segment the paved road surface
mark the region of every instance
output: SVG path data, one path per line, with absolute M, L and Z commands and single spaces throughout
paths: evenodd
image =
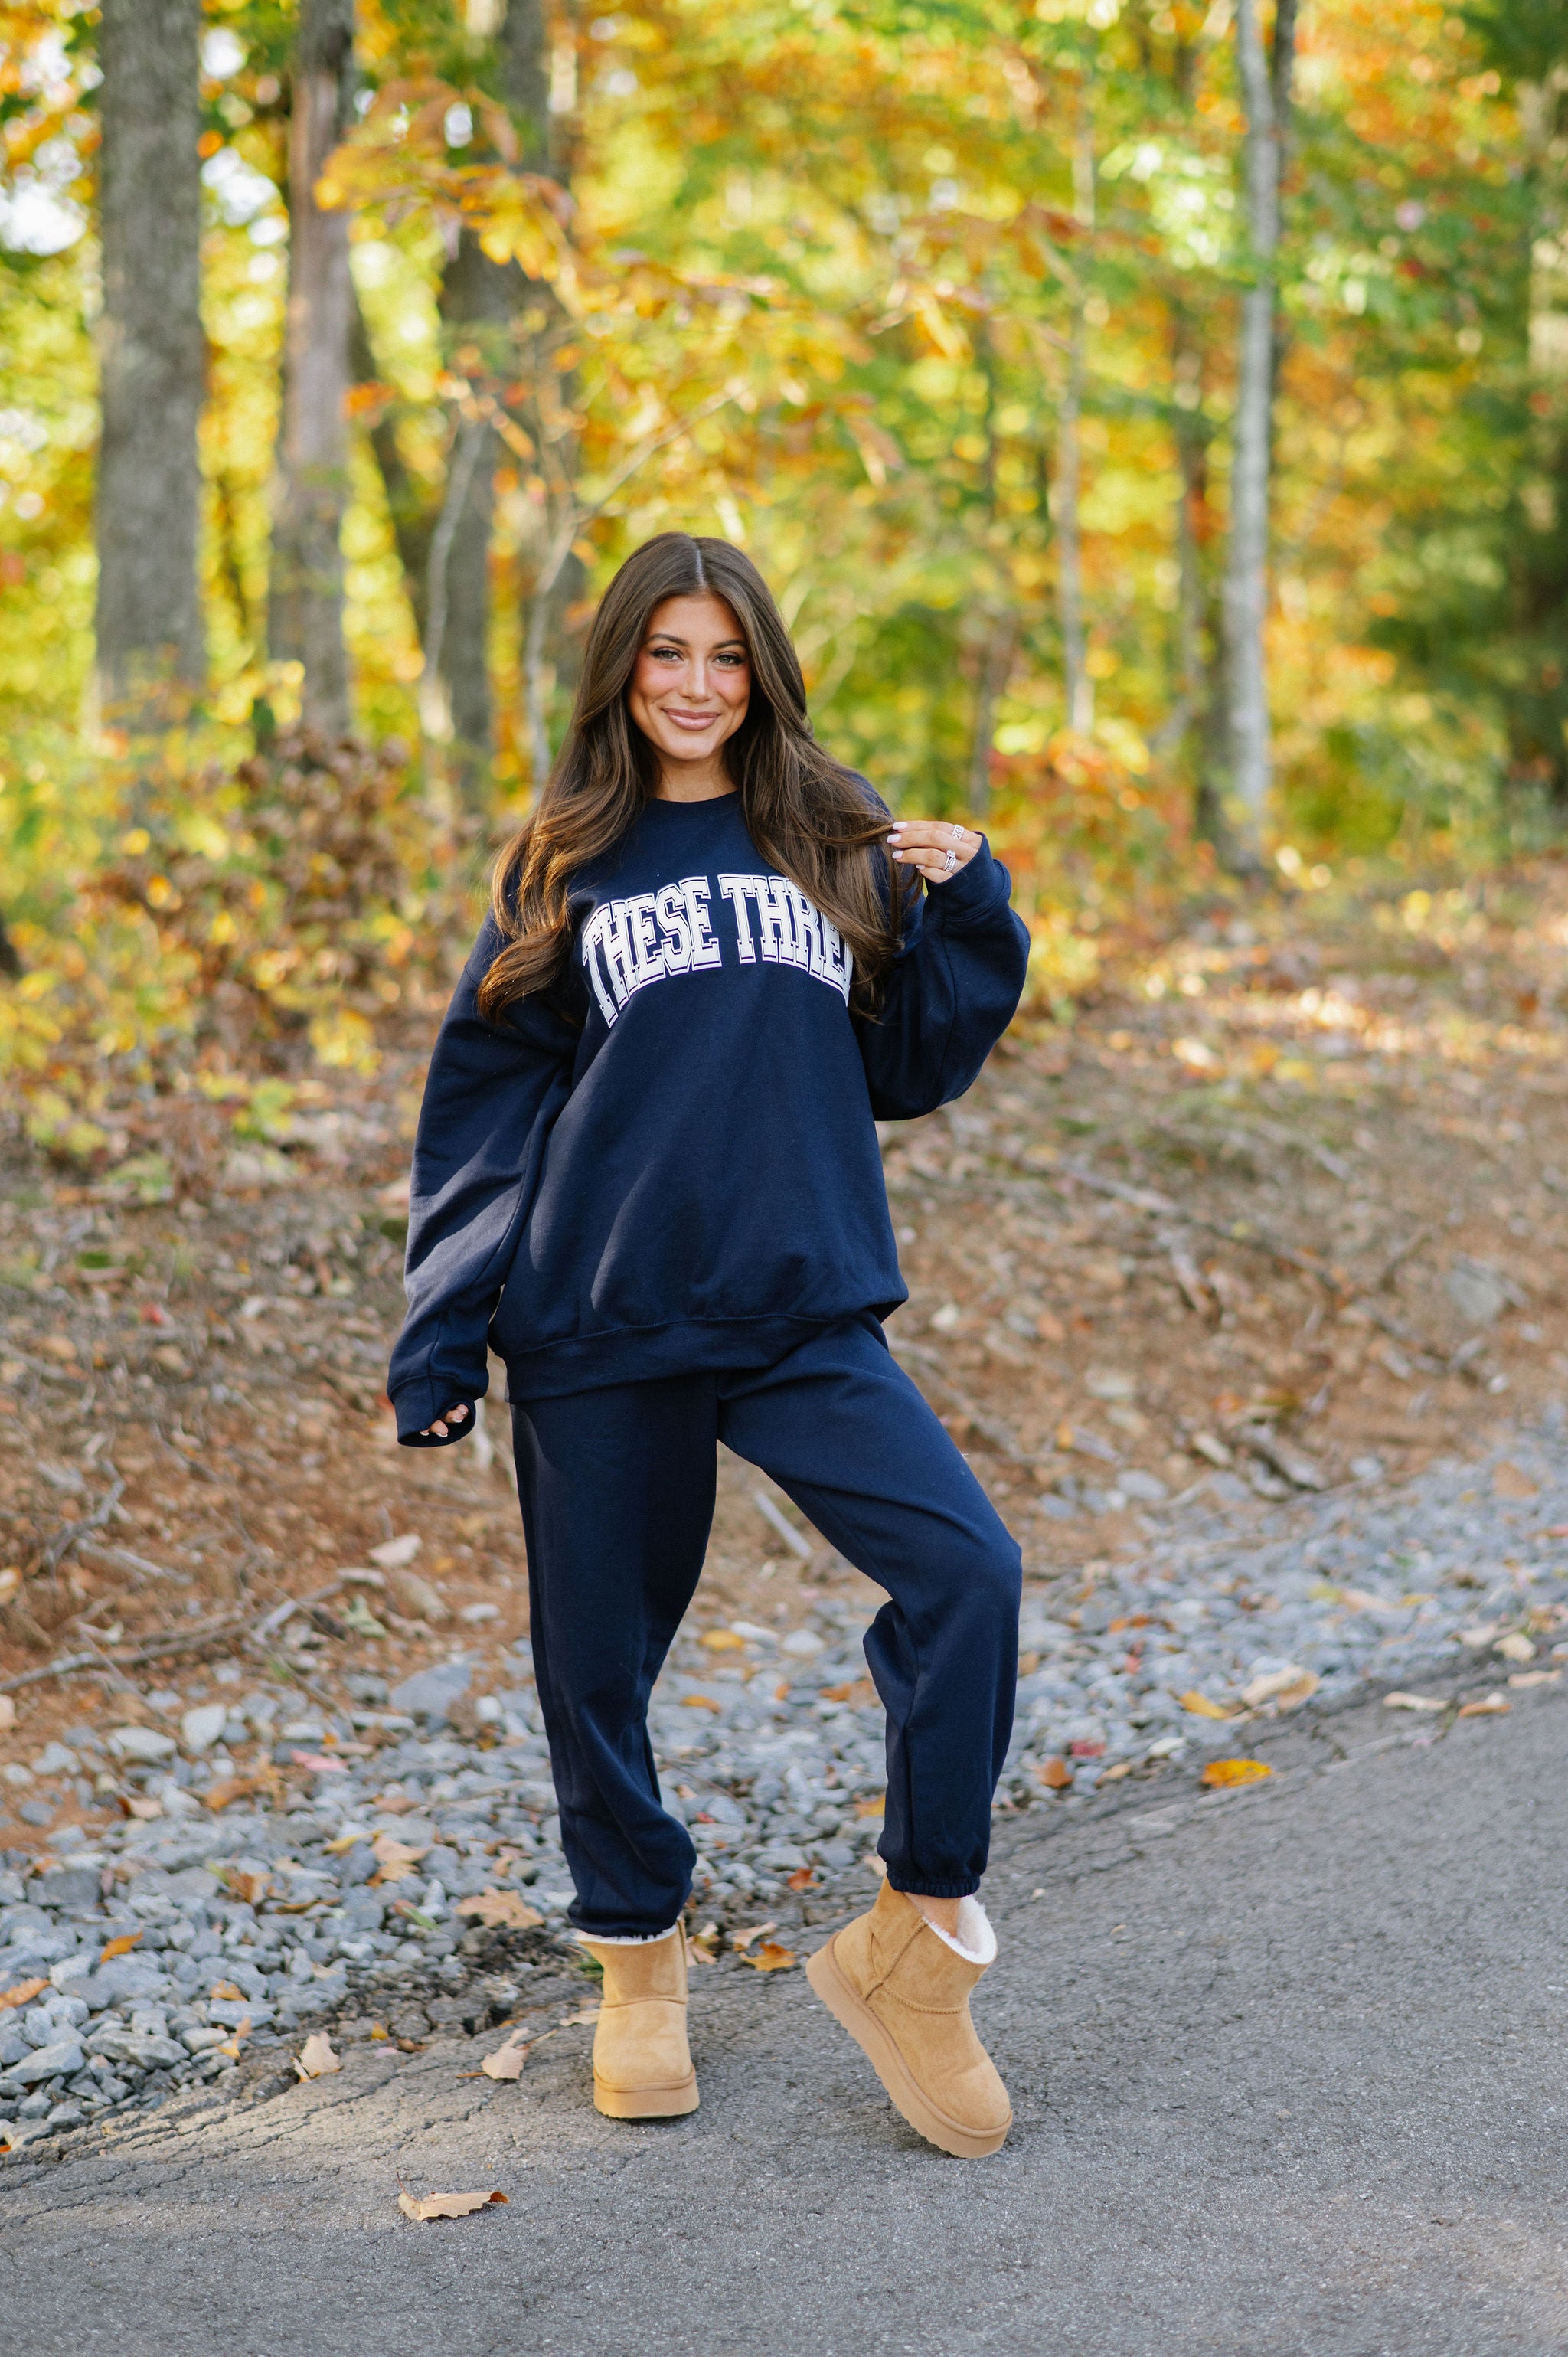
M 542 2046 L 516 2088 L 458 2076 L 479 2050 L 443 2042 L 409 2060 L 359 2047 L 343 2074 L 244 2110 L 166 2111 L 64 2164 L 15 2160 L 0 2168 L 0 2344 L 32 2357 L 843 2357 L 1004 2352 L 1028 2357 L 1472 2357 L 1568 2351 L 1568 1947 L 1563 1891 L 1568 1856 L 1567 1696 L 1548 1689 L 1417 1746 L 1373 1707 L 1276 1738 L 1274 1781 L 1235 1797 L 1146 1799 L 1076 1824 L 1034 1813 L 1004 1830 L 987 1894 L 1003 1944 L 978 2012 L 1013 2091 L 1018 2124 L 1003 2155 L 966 2165 L 935 2155 L 906 2130 L 798 1972 L 760 1976 L 731 1962 L 703 1975 L 694 2019 L 703 2107 L 679 2125 L 604 2122 L 589 2107 L 586 2027 Z M 460 2222 L 413 2227 L 394 2208 L 398 2168 L 418 2190 L 500 2186 L 510 2205 Z

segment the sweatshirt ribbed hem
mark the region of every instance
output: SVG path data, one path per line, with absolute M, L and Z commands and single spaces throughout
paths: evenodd
M 685 1318 L 657 1327 L 619 1329 L 597 1335 L 572 1338 L 520 1354 L 495 1344 L 508 1369 L 508 1400 L 514 1404 L 711 1370 L 759 1368 L 775 1363 L 807 1339 L 836 1325 L 865 1317 L 880 1322 L 908 1297 L 901 1293 L 896 1300 L 869 1304 L 852 1302 L 816 1317 L 774 1316 L 708 1320 Z

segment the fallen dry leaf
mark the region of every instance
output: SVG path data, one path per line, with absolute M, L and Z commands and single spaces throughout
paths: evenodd
M 858 1706 L 870 1706 L 878 1700 L 877 1691 L 872 1680 L 866 1675 L 853 1681 L 822 1690 L 822 1699 L 839 1704 L 849 1704 Z
M 1272 1700 L 1282 1710 L 1297 1707 L 1316 1692 L 1320 1682 L 1316 1674 L 1298 1665 L 1289 1665 L 1280 1671 L 1263 1674 L 1252 1679 L 1244 1690 L 1242 1699 L 1249 1708 L 1256 1708 Z
M 703 1632 L 697 1641 L 704 1649 L 716 1652 L 734 1651 L 745 1652 L 746 1641 L 732 1630 L 714 1629 Z
M 361 1841 L 371 1839 L 366 1829 L 349 1828 L 324 1845 L 326 1854 L 336 1857 L 344 1856 Z
M 710 1923 L 695 1933 L 688 1933 L 686 1944 L 688 1958 L 692 1962 L 706 1964 L 715 1962 L 720 1935 L 717 1923 Z
M 139 1821 L 147 1822 L 163 1814 L 161 1803 L 156 1799 L 122 1793 L 118 1796 L 118 1804 L 123 1813 Z
M 511 2083 L 521 2078 L 530 2050 L 530 2041 L 518 2030 L 513 2030 L 503 2044 L 483 2058 L 480 2064 L 481 2073 L 495 2081 Z
M 348 1769 L 344 1760 L 321 1753 L 295 1749 L 290 1752 L 291 1763 L 317 1773 L 348 1773 Z
M 886 1795 L 879 1795 L 861 1799 L 854 1803 L 854 1813 L 859 1819 L 884 1819 L 886 1811 Z
M 238 1800 L 252 1797 L 260 1792 L 272 1792 L 277 1781 L 275 1775 L 263 1774 L 254 1776 L 238 1777 L 222 1780 L 209 1788 L 204 1797 L 205 1804 L 210 1812 L 219 1813 Z
M 770 1920 L 760 1924 L 748 1928 L 738 1929 L 731 1934 L 731 1946 L 737 1953 L 742 1953 L 755 1941 L 774 1931 L 777 1927 L 776 1921 Z
M 1036 1771 L 1040 1781 L 1051 1791 L 1058 1792 L 1069 1789 L 1073 1781 L 1073 1772 L 1067 1760 L 1059 1756 L 1052 1756 L 1037 1766 Z
M 209 1995 L 212 1998 L 229 2002 L 242 2001 L 243 1994 L 236 1985 L 227 1980 L 220 1980 L 210 1986 Z
M 1532 1498 L 1539 1493 L 1539 1485 L 1517 1465 L 1508 1459 L 1495 1467 L 1492 1478 L 1494 1491 L 1498 1496 L 1519 1500 Z
M 1122 1761 L 1105 1770 L 1099 1780 L 1101 1783 L 1122 1780 L 1131 1773 L 1135 1763 L 1129 1761 Z
M 1201 1772 L 1200 1782 L 1210 1789 L 1232 1788 L 1261 1781 L 1273 1774 L 1272 1767 L 1255 1760 L 1239 1758 L 1208 1762 Z
M 412 1876 L 418 1863 L 427 1853 L 428 1845 L 412 1846 L 399 1842 L 393 1837 L 383 1833 L 376 1835 L 371 1846 L 381 1869 L 371 1881 L 378 1883 L 391 1883 Z
M 300 2052 L 295 2059 L 295 2067 L 300 2080 L 310 2080 L 339 2072 L 343 2066 L 326 2032 L 315 2032 L 307 2038 Z
M 715 1699 L 704 1695 L 698 1694 L 682 1697 L 682 1706 L 692 1708 L 702 1708 L 716 1714 L 722 1714 L 723 1706 Z
M 754 1953 L 747 1953 L 744 1958 L 745 1962 L 762 1973 L 792 1968 L 797 1963 L 795 1953 L 770 1940 L 762 1943 Z
M 1536 1670 L 1511 1674 L 1507 1682 L 1510 1688 L 1528 1688 L 1558 1682 L 1563 1674 L 1562 1670 Z
M 217 2050 L 237 2061 L 242 2044 L 250 2033 L 252 2027 L 251 2018 L 247 2015 L 232 2031 L 230 2038 L 222 2043 Z
M 101 1952 L 100 1963 L 106 1962 L 127 1953 L 138 1944 L 144 1936 L 143 1931 L 139 1929 L 134 1932 L 111 1939 Z
M 1536 1649 L 1531 1640 L 1521 1631 L 1517 1631 L 1509 1633 L 1495 1643 L 1492 1649 L 1497 1654 L 1507 1660 L 1523 1663 L 1534 1659 Z
M 1493 1695 L 1461 1705 L 1457 1715 L 1460 1718 L 1505 1714 L 1511 1708 L 1510 1704 L 1499 1695 Z
M 797 1869 L 787 1878 L 787 1887 L 794 1890 L 800 1890 L 810 1887 L 813 1878 L 813 1869 L 808 1865 Z
M 508 2197 L 498 2190 L 487 2193 L 474 2192 L 427 2195 L 414 2198 L 405 2191 L 399 2191 L 398 2207 L 410 2219 L 422 2222 L 440 2218 L 455 2218 L 468 2215 L 488 2206 L 507 2204 Z
M 1177 1698 L 1181 1707 L 1192 1715 L 1216 1721 L 1229 1719 L 1233 1714 L 1222 1706 L 1214 1703 L 1196 1688 L 1181 1694 Z
M 241 1901 L 254 1906 L 268 1894 L 270 1878 L 263 1872 L 230 1867 L 224 1868 L 220 1878 L 233 1898 Z
M 1434 1712 L 1443 1710 L 1447 1706 L 1443 1698 L 1415 1695 L 1408 1692 L 1396 1690 L 1386 1694 L 1383 1698 L 1383 1706 L 1420 1712 Z
M 539 1926 L 544 1920 L 541 1914 L 525 1904 L 517 1892 L 487 1888 L 478 1894 L 459 1901 L 454 1910 L 459 1915 L 472 1917 L 489 1928 L 503 1927 L 523 1930 Z
M 37 1996 L 50 1986 L 47 1977 L 37 1977 L 21 1982 L 0 1993 L 0 2012 L 27 2004 Z

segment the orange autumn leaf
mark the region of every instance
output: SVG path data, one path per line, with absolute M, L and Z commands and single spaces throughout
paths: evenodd
M 110 1940 L 102 1950 L 100 1962 L 103 1963 L 130 1953 L 144 1937 L 143 1929 L 138 1929 L 134 1932 L 121 1935 Z
M 754 1953 L 747 1953 L 743 1960 L 760 1972 L 769 1972 L 789 1969 L 795 1965 L 797 1960 L 795 1953 L 770 1940 L 762 1943 Z
M 1273 1773 L 1272 1767 L 1255 1760 L 1237 1758 L 1208 1762 L 1201 1772 L 1200 1782 L 1212 1790 L 1237 1787 L 1266 1779 Z
M 50 1985 L 46 1977 L 36 1977 L 16 1985 L 0 1994 L 0 2012 L 27 2004 Z

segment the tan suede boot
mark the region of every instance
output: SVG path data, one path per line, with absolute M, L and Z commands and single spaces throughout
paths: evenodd
M 687 1969 L 683 1927 L 678 1924 L 660 1940 L 630 1943 L 581 1941 L 604 1971 L 603 1998 L 593 2048 L 594 2101 L 600 2113 L 617 2118 L 655 2118 L 683 2115 L 697 2109 L 700 2096 L 688 2047 L 686 2028 Z
M 954 2157 L 982 2157 L 1000 2148 L 1013 2118 L 1005 2087 L 973 2029 L 968 1997 L 991 1960 L 972 1961 L 939 1935 L 912 1900 L 885 1882 L 873 1909 L 834 1935 L 808 1961 L 807 1975 L 813 1990 L 865 2051 L 897 2111 L 928 2140 Z

